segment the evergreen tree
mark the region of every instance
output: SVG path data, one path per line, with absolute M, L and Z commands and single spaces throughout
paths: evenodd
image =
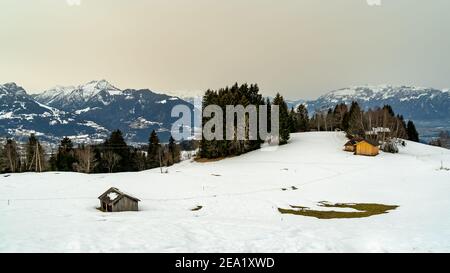
M 305 132 L 309 131 L 309 116 L 308 111 L 305 105 L 304 104 L 300 104 L 297 108 L 297 131 L 301 132 Z
M 351 135 L 355 135 L 364 136 L 364 128 L 362 111 L 357 102 L 352 102 L 349 112 L 348 123 L 348 131 Z
M 157 134 L 155 130 L 153 130 L 149 138 L 148 151 L 147 160 L 148 164 L 148 168 L 155 168 L 160 167 L 161 153 L 161 147 L 159 139 Z
M 289 129 L 290 133 L 294 133 L 297 132 L 297 124 L 298 126 L 297 114 L 295 112 L 293 107 L 292 107 L 289 113 Z
M 168 151 L 170 155 L 171 160 L 168 161 L 171 161 L 171 165 L 180 161 L 180 151 L 173 137 L 171 136 L 169 140 L 168 149 Z
M 50 156 L 50 157 L 48 161 L 48 170 L 53 172 L 54 171 L 58 171 L 57 162 L 57 155 L 54 153 L 53 152 Z
M 278 105 L 279 107 L 279 134 L 280 138 L 279 141 L 280 145 L 288 144 L 287 143 L 290 137 L 289 113 L 287 105 L 284 100 L 283 96 L 281 96 L 278 92 L 273 101 L 273 105 Z
M 348 120 L 346 120 L 347 124 L 344 124 L 345 115 L 347 114 L 348 110 L 348 108 L 346 104 L 344 103 L 343 103 L 336 105 L 336 106 L 333 113 L 334 117 L 334 123 L 336 127 L 342 130 L 344 130 L 348 129 Z
M 415 142 L 419 142 L 419 134 L 416 129 L 415 124 L 410 119 L 407 124 L 407 131 L 408 139 Z
M 114 165 L 112 172 L 116 171 L 121 172 L 136 171 L 137 169 L 131 156 L 130 149 L 125 141 L 122 133 L 119 129 L 115 131 L 113 131 L 109 139 L 106 140 L 104 144 L 104 152 L 103 154 L 109 166 L 108 169 L 111 170 L 111 165 Z
M 74 154 L 73 145 L 72 141 L 68 138 L 66 137 L 62 139 L 60 144 L 58 148 L 58 152 L 56 156 L 56 169 L 59 171 L 63 171 L 68 172 L 73 171 L 73 166 L 76 161 Z

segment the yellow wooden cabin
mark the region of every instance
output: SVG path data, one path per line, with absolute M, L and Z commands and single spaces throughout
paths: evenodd
M 352 152 L 354 153 L 356 149 L 356 144 L 365 139 L 358 137 L 357 137 L 350 139 L 344 146 L 344 150 L 348 152 Z
M 370 142 L 366 140 L 363 140 L 355 144 L 355 155 L 373 156 L 377 156 L 379 153 L 379 147 L 373 143 L 370 143 Z

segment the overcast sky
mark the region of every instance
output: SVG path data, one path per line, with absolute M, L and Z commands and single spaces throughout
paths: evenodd
M 403 84 L 442 88 L 450 88 L 450 0 L 382 0 L 382 6 L 369 6 L 365 0 L 81 0 L 81 5 L 72 6 L 67 3 L 75 0 L 0 0 L 0 83 L 16 82 L 31 92 L 37 92 L 59 85 L 76 85 L 96 79 L 106 79 L 119 88 L 148 88 L 156 91 L 182 95 L 198 94 L 209 88 L 218 88 L 238 82 L 258 83 L 265 95 L 273 95 L 277 90 L 289 98 L 315 98 L 328 91 L 347 86 L 365 84 Z

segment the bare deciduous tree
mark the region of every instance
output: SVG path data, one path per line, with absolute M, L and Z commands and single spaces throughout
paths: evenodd
M 75 168 L 78 172 L 87 173 L 91 173 L 97 165 L 94 152 L 91 146 L 89 144 L 88 146 L 82 147 L 79 148 L 75 150 L 75 158 L 76 156 L 78 162 L 75 164 Z
M 117 154 L 111 151 L 108 151 L 103 154 L 103 158 L 105 161 L 107 165 L 108 171 L 110 173 L 112 173 L 117 165 L 121 159 L 121 157 Z

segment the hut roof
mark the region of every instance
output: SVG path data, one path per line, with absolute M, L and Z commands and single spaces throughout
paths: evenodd
M 356 137 L 351 139 L 343 146 L 351 146 L 355 145 L 360 142 L 364 140 L 364 139 L 360 137 Z
M 109 189 L 104 193 L 100 196 L 98 198 L 103 201 L 109 203 L 114 203 L 118 202 L 121 198 L 126 197 L 138 202 L 140 201 L 139 199 L 129 194 L 123 192 L 116 188 L 112 187 Z

